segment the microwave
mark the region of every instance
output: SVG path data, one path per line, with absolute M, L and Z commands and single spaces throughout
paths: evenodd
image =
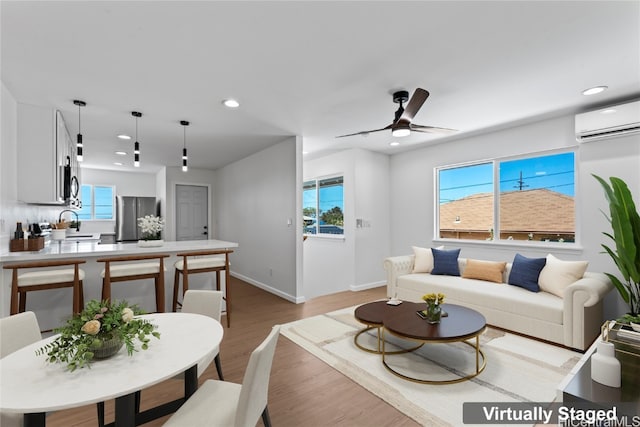
M 71 207 L 81 208 L 81 202 L 79 196 L 80 187 L 76 168 L 72 167 L 70 156 L 66 156 L 66 164 L 61 167 L 62 171 L 62 196 L 65 202 Z

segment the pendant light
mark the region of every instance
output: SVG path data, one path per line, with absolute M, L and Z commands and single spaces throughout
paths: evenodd
M 142 113 L 134 111 L 130 114 L 135 117 L 135 131 L 134 154 L 134 167 L 139 167 L 140 165 L 140 145 L 138 141 L 138 120 L 142 115 Z
M 78 106 L 78 129 L 76 151 L 78 163 L 83 161 L 83 137 L 81 133 L 81 118 L 80 111 L 81 107 L 87 106 L 85 102 L 80 100 L 74 100 L 73 103 Z
M 188 160 L 186 144 L 186 128 L 189 124 L 189 122 L 183 120 L 179 122 L 183 127 L 183 141 L 182 162 L 182 169 L 183 173 L 188 171 L 188 166 L 187 164 Z

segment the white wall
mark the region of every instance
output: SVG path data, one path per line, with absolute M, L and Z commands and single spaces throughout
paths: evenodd
M 304 162 L 304 180 L 336 175 L 344 175 L 344 238 L 313 236 L 309 236 L 303 245 L 304 249 L 303 272 L 305 297 L 309 298 L 351 289 L 356 290 L 384 284 L 384 272 L 382 266 L 382 260 L 389 255 L 389 161 L 388 156 L 360 149 L 352 149 Z M 364 227 L 356 228 L 356 219 L 361 219 Z
M 382 260 L 390 255 L 390 236 L 389 175 L 389 156 L 360 149 L 356 153 L 355 176 L 355 219 L 362 219 L 361 228 L 356 225 L 355 232 L 356 241 L 355 250 L 355 279 L 352 289 L 359 289 L 386 284 L 383 267 Z
M 431 246 L 434 242 L 434 168 L 439 166 L 575 146 L 574 115 L 568 115 L 467 138 L 461 139 L 391 156 L 391 252 L 395 255 L 411 253 L 411 245 Z M 566 246 L 521 246 L 489 244 L 485 242 L 468 243 L 460 242 L 445 242 L 448 247 L 462 247 L 462 257 L 511 261 L 516 251 L 528 256 L 543 256 L 551 252 L 563 259 L 584 259 L 589 261 L 589 270 L 616 273 L 615 267 L 606 255 L 601 254 L 600 243 L 605 241 L 601 233 L 610 229 L 599 210 L 607 207 L 603 194 L 597 182 L 591 176 L 592 172 L 604 177 L 615 175 L 625 180 L 637 197 L 640 193 L 640 137 L 636 135 L 583 144 L 578 147 L 578 180 L 576 188 L 579 241 L 578 248 L 570 249 Z M 608 317 L 613 317 L 622 310 L 616 292 L 607 297 L 605 313 Z
M 300 189 L 300 182 L 296 172 L 296 165 L 300 142 L 297 138 L 293 137 L 282 142 L 222 168 L 216 171 L 215 194 L 215 215 L 217 219 L 216 228 L 220 239 L 237 242 L 240 246 L 231 257 L 231 270 L 234 275 L 255 285 L 291 301 L 298 302 L 296 275 L 298 223 L 300 215 L 297 193 Z

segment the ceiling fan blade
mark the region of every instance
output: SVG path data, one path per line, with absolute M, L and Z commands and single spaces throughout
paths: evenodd
M 427 133 L 435 133 L 448 134 L 458 132 L 458 130 L 446 128 L 430 126 L 420 125 L 411 124 L 410 127 L 412 131 Z
M 390 125 L 386 126 L 386 127 L 374 130 L 364 131 L 343 135 L 337 136 L 334 138 L 340 138 L 358 135 L 366 135 L 370 133 L 391 129 L 392 125 L 391 123 Z
M 429 92 L 421 88 L 416 88 L 411 98 L 406 106 L 403 112 L 398 121 L 403 120 L 411 122 L 423 104 L 429 96 Z

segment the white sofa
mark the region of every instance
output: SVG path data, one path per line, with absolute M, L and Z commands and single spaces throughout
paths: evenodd
M 582 278 L 569 285 L 565 290 L 563 298 L 544 291 L 534 292 L 507 283 L 511 269 L 511 263 L 507 263 L 502 282 L 498 283 L 462 277 L 467 262 L 467 258 L 457 258 L 461 276 L 433 275 L 429 273 L 413 273 L 415 255 L 406 255 L 386 258 L 383 264 L 387 274 L 387 296 L 404 300 L 419 302 L 425 293 L 438 292 L 445 294 L 445 302 L 465 306 L 476 310 L 483 314 L 490 325 L 560 344 L 574 349 L 583 350 L 587 349 L 598 335 L 603 321 L 602 305 L 604 296 L 614 288 L 604 273 L 585 272 Z

